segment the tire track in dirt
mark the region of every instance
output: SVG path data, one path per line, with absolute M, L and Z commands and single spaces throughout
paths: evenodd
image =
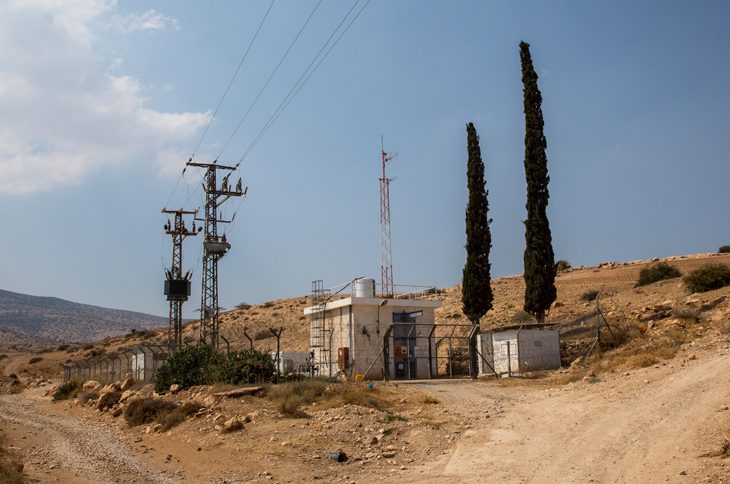
M 0 422 L 7 430 L 12 424 L 24 431 L 24 436 L 32 437 L 27 440 L 16 440 L 15 444 L 22 444 L 30 446 L 22 450 L 23 458 L 28 473 L 39 475 L 31 477 L 65 476 L 73 476 L 75 482 L 110 483 L 114 482 L 165 483 L 177 482 L 171 477 L 150 467 L 131 454 L 131 450 L 125 445 L 121 435 L 117 430 L 98 423 L 70 416 L 57 415 L 44 412 L 39 403 L 22 394 L 15 395 L 0 395 Z

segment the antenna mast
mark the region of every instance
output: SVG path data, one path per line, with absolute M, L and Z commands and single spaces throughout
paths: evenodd
M 380 213 L 381 235 L 381 290 L 384 297 L 392 297 L 394 294 L 393 271 L 392 262 L 390 221 L 390 203 L 389 190 L 391 179 L 386 177 L 386 164 L 390 162 L 395 156 L 385 152 L 383 146 L 383 140 L 381 135 L 381 148 L 382 176 L 380 179 Z
M 218 236 L 218 223 L 231 223 L 234 220 L 222 220 L 219 216 L 218 208 L 231 197 L 245 196 L 248 188 L 244 187 L 240 178 L 234 188 L 228 182 L 231 172 L 224 176 L 220 188 L 217 184 L 217 170 L 224 170 L 232 172 L 239 167 L 219 165 L 215 162 L 211 163 L 195 163 L 189 160 L 186 165 L 205 169 L 203 180 L 203 188 L 206 194 L 205 209 L 205 218 L 194 220 L 204 221 L 204 247 L 200 318 L 200 335 L 199 340 L 201 344 L 210 344 L 213 348 L 218 348 L 219 329 L 218 319 L 219 315 L 218 292 L 218 262 L 232 246 L 227 242 L 225 234 Z
M 183 275 L 182 262 L 182 251 L 184 239 L 189 236 L 195 236 L 203 228 L 196 228 L 194 220 L 190 231 L 186 226 L 183 219 L 183 215 L 195 215 L 198 211 L 170 210 L 163 208 L 161 212 L 174 215 L 174 224 L 168 220 L 164 227 L 165 233 L 171 236 L 173 248 L 172 253 L 171 268 L 166 270 L 166 279 L 164 285 L 164 292 L 169 302 L 169 313 L 168 344 L 175 349 L 182 348 L 182 304 L 189 299 L 191 291 L 191 275 L 190 270 Z

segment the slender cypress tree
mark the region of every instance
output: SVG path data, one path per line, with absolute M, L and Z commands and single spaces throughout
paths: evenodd
M 465 218 L 466 232 L 466 245 L 467 259 L 463 270 L 462 291 L 462 310 L 473 324 L 479 324 L 481 318 L 492 308 L 493 296 L 490 283 L 490 270 L 489 255 L 491 247 L 491 237 L 489 225 L 487 192 L 485 188 L 484 169 L 479 144 L 479 138 L 473 123 L 467 123 L 467 148 L 468 152 L 467 171 L 468 199 Z
M 537 84 L 538 77 L 534 69 L 528 43 L 521 42 L 519 47 L 522 69 L 525 123 L 525 156 L 524 161 L 527 186 L 526 248 L 524 254 L 524 277 L 526 285 L 525 293 L 524 310 L 535 316 L 539 323 L 544 323 L 545 313 L 556 298 L 557 294 L 554 282 L 556 273 L 550 228 L 546 212 L 549 197 L 548 186 L 549 181 L 546 152 L 547 143 L 543 131 L 544 123 L 541 107 L 542 97 Z

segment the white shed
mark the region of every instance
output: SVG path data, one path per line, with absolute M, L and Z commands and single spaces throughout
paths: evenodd
M 559 369 L 561 366 L 559 324 L 525 324 L 499 328 L 489 332 L 481 333 L 477 341 L 478 349 L 483 358 L 478 358 L 480 374 L 491 374 L 491 370 L 485 365 L 485 359 L 499 375 L 542 370 Z

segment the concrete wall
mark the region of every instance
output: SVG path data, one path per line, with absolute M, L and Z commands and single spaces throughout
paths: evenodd
M 557 329 L 523 329 L 519 334 L 518 338 L 519 350 L 519 371 L 523 372 L 553 369 L 557 369 L 561 367 L 559 333 Z
M 325 348 L 315 349 L 315 357 L 319 367 L 319 374 L 323 376 L 332 376 L 338 373 L 338 348 L 345 347 L 349 348 L 349 361 L 347 373 L 351 375 L 366 374 L 368 379 L 376 379 L 383 378 L 383 360 L 382 351 L 385 332 L 392 323 L 394 311 L 401 312 L 423 311 L 423 315 L 416 318 L 416 323 L 434 323 L 434 308 L 398 307 L 367 305 L 355 305 L 326 311 Z M 416 375 L 411 376 L 415 378 L 428 378 L 428 335 L 432 326 L 416 326 Z M 395 373 L 395 361 L 392 336 L 389 343 L 389 368 L 391 379 Z M 435 357 L 431 368 L 435 376 L 436 368 Z
M 491 345 L 492 353 L 491 359 L 496 372 L 500 374 L 507 374 L 510 369 L 514 373 L 553 369 L 557 369 L 561 366 L 559 333 L 557 329 L 526 329 L 517 329 L 481 334 L 478 340 L 478 349 L 490 362 L 490 358 L 487 354 Z M 480 357 L 479 366 L 481 374 L 491 373 Z M 510 363 L 507 358 L 507 341 L 509 343 Z

